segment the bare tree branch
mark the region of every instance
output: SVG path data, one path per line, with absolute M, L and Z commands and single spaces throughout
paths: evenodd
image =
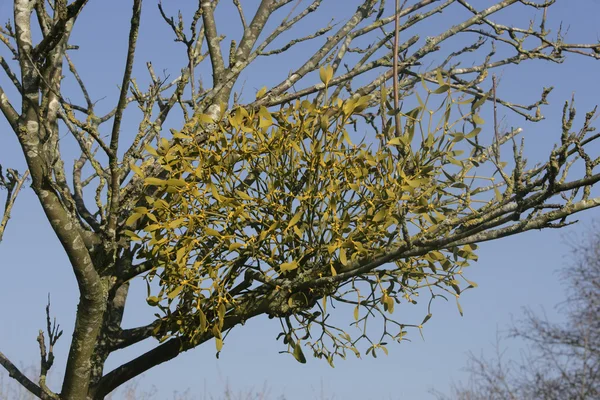
M 221 39 L 218 34 L 214 14 L 214 9 L 217 4 L 209 0 L 201 0 L 201 5 L 203 13 L 202 15 L 207 42 L 209 50 L 213 73 L 213 85 L 215 86 L 221 83 L 222 78 L 225 67 L 220 45 Z
M 118 164 L 118 153 L 119 137 L 122 117 L 126 106 L 127 96 L 133 66 L 142 8 L 142 0 L 134 0 L 131 23 L 125 70 L 123 76 L 120 94 L 114 119 L 111 136 L 110 147 L 111 153 L 109 154 L 110 160 L 111 179 L 110 188 L 110 210 L 108 227 L 109 233 L 113 238 L 116 234 L 117 214 L 120 202 L 120 170 Z
M 46 313 L 47 333 L 49 342 L 49 346 L 46 346 L 44 334 L 43 330 L 40 330 L 37 338 L 40 349 L 40 375 L 39 384 L 44 393 L 50 398 L 58 400 L 60 397 L 49 389 L 46 384 L 46 380 L 48 372 L 53 365 L 54 361 L 54 347 L 59 338 L 61 337 L 63 332 L 60 328 L 60 326 L 56 324 L 56 318 L 52 323 L 50 316 L 50 296 L 48 296 L 48 303 L 46 307 Z
M 5 177 L 2 172 L 2 167 L 0 164 L 0 188 L 6 189 L 7 192 L 2 219 L 0 221 L 0 242 L 1 242 L 9 220 L 11 216 L 11 212 L 22 186 L 27 179 L 30 171 L 26 171 L 21 177 L 15 170 L 8 169 Z
M 247 25 L 242 7 L 240 1 L 241 0 L 233 0 L 233 2 L 236 7 L 237 8 L 244 31 L 247 29 Z
M 10 377 L 15 379 L 24 387 L 30 392 L 37 397 L 41 399 L 50 399 L 44 393 L 41 388 L 23 374 L 4 354 L 0 352 L 0 363 L 8 372 Z

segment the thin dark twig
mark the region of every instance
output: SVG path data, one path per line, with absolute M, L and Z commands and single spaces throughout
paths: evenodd
M 400 114 L 399 109 L 399 92 L 398 81 L 399 77 L 398 64 L 398 59 L 399 37 L 400 33 L 399 24 L 400 4 L 399 0 L 395 0 L 395 30 L 393 50 L 393 81 L 394 103 L 395 125 L 395 131 L 396 137 L 400 137 L 402 130 Z

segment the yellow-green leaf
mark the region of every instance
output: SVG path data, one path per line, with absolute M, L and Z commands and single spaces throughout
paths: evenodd
M 212 330 L 213 336 L 216 338 L 221 338 L 221 332 L 218 325 L 213 325 Z
M 133 213 L 133 214 L 129 216 L 129 217 L 126 221 L 126 225 L 132 225 L 144 215 L 140 213 Z
M 205 233 L 210 236 L 215 236 L 220 237 L 221 235 L 222 234 L 218 231 L 212 228 L 207 227 L 206 229 L 205 227 Z
M 229 245 L 229 251 L 234 251 L 244 246 L 244 244 L 242 243 L 234 242 Z
M 474 282 L 466 279 L 465 280 L 468 284 L 474 288 L 477 288 L 478 287 L 477 283 Z
M 301 210 L 297 212 L 296 213 L 289 222 L 287 229 L 291 228 L 292 227 L 298 223 L 301 218 L 302 214 L 302 212 Z
M 353 144 L 347 131 L 344 129 L 342 133 L 344 139 L 348 145 L 352 146 Z
M 132 241 L 139 241 L 143 240 L 134 232 L 129 230 L 124 230 L 123 232 L 126 236 L 130 237 Z
M 202 123 L 212 123 L 214 122 L 213 118 L 209 115 L 205 114 L 198 114 L 197 119 Z
M 458 300 L 458 297 L 456 300 L 457 307 L 459 312 L 462 317 L 463 315 L 463 310 Z
M 141 168 L 136 165 L 135 163 L 131 163 L 130 166 L 131 170 L 134 171 L 135 174 L 143 178 L 144 176 L 144 174 Z
M 387 144 L 390 145 L 399 145 L 404 143 L 400 137 L 395 137 L 391 139 L 390 139 Z
M 427 314 L 425 318 L 423 320 L 421 324 L 422 325 L 424 325 L 432 316 L 432 314 L 430 313 L 428 314 Z
M 198 309 L 199 320 L 200 324 L 200 329 L 203 334 L 207 329 L 207 320 L 206 316 L 202 310 L 200 309 Z
M 477 250 L 478 246 L 476 243 L 473 243 L 465 245 L 463 249 L 469 251 L 473 251 Z
M 144 183 L 147 185 L 159 186 L 163 186 L 167 184 L 168 183 L 164 180 L 157 178 L 152 177 L 148 177 L 144 179 Z
M 472 131 L 466 135 L 464 137 L 468 139 L 471 139 L 478 135 L 481 132 L 482 128 L 478 127 L 474 129 Z
M 341 248 L 340 250 L 339 259 L 340 257 L 340 262 L 345 266 L 347 265 L 347 261 L 346 252 L 344 248 Z
M 355 105 L 356 101 L 353 99 L 349 99 L 344 102 L 342 109 L 342 110 L 345 115 L 351 115 L 354 110 Z
M 224 321 L 226 310 L 224 303 L 220 303 L 217 312 L 218 312 L 218 316 L 220 321 Z
M 437 69 L 436 72 L 436 77 L 437 81 L 440 86 L 444 85 L 444 82 L 443 77 L 441 71 L 441 69 Z
M 320 68 L 320 78 L 323 83 L 327 86 L 329 82 L 333 76 L 334 70 L 333 72 L 333 67 L 329 65 L 325 66 Z
M 273 119 L 271 114 L 265 106 L 261 106 L 258 112 L 258 115 L 264 118 L 269 121 L 273 121 L 271 120 Z
M 186 254 L 187 250 L 185 247 L 181 247 L 181 248 L 177 250 L 176 255 L 176 262 L 179 263 L 181 262 Z
M 303 230 L 301 229 L 300 229 L 296 224 L 293 228 L 295 234 L 300 238 L 301 238 L 303 234 Z
M 187 184 L 185 180 L 179 179 L 168 179 L 166 182 L 167 185 L 172 186 L 181 187 L 186 185 Z
M 302 351 L 301 346 L 299 341 L 297 342 L 296 342 L 294 346 L 294 350 L 293 354 L 296 360 L 301 363 L 303 364 L 306 363 L 306 359 Z
M 338 242 L 334 242 L 334 243 L 328 245 L 327 248 L 329 254 L 331 254 L 335 252 L 339 247 L 339 243 Z
M 393 297 L 385 295 L 385 302 L 387 310 L 390 314 L 393 314 L 394 310 L 395 303 Z
M 374 222 L 379 222 L 385 219 L 385 218 L 387 214 L 387 209 L 383 208 L 376 213 L 372 220 Z
M 170 222 L 168 226 L 170 229 L 174 229 L 178 227 L 184 223 L 185 222 L 185 218 L 181 217 L 183 218 L 179 218 Z
M 487 100 L 489 96 L 489 93 L 484 96 L 479 98 L 475 101 L 474 101 L 472 105 L 472 109 L 475 110 L 479 108 Z M 474 98 L 473 100 L 475 100 Z
M 291 271 L 296 269 L 297 267 L 298 269 L 298 265 L 296 261 L 291 261 L 293 262 L 286 263 L 282 263 L 280 266 L 280 270 L 283 272 Z
M 207 185 L 210 189 L 213 196 L 217 201 L 221 201 L 222 200 L 222 196 L 219 194 L 217 189 L 216 186 L 211 183 Z
M 502 199 L 502 195 L 501 193 L 496 186 L 494 186 L 495 198 L 497 201 L 501 201 Z
M 238 190 L 237 190 L 234 192 L 240 197 L 245 200 L 250 200 L 253 198 L 246 193 Z
M 149 305 L 154 307 L 154 306 L 158 305 L 160 300 L 158 297 L 154 296 L 148 296 L 146 300 Z
M 193 138 L 189 135 L 183 134 L 183 133 L 172 130 L 171 131 L 173 135 L 173 138 L 178 139 L 190 140 Z
M 172 300 L 173 299 L 183 290 L 183 285 L 179 285 L 170 292 L 169 293 L 167 297 Z
M 256 99 L 258 99 L 262 97 L 266 94 L 267 90 L 267 88 L 268 87 L 264 86 L 257 92 L 256 97 Z
M 160 224 L 152 224 L 143 228 L 144 231 L 148 232 L 152 232 L 162 227 L 161 226 Z
M 274 124 L 273 123 L 272 120 L 262 119 L 259 122 L 259 128 L 267 128 Z
M 145 146 L 144 144 L 144 149 L 150 154 L 156 157 L 158 157 L 159 156 L 156 150 L 152 147 L 150 145 L 146 144 Z
M 432 92 L 435 94 L 439 94 L 447 92 L 450 88 L 450 86 L 446 84 L 443 85 L 439 87 L 434 91 Z

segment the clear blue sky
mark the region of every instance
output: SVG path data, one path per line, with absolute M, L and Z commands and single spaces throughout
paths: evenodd
M 145 374 L 140 386 L 155 384 L 159 389 L 159 398 L 167 398 L 172 391 L 189 389 L 200 396 L 206 392 L 218 395 L 227 380 L 236 391 L 260 389 L 266 382 L 274 399 L 284 393 L 289 400 L 319 398 L 322 387 L 325 394 L 340 399 L 428 399 L 428 389 L 447 390 L 449 383 L 465 377 L 463 369 L 469 352 L 492 352 L 497 330 L 505 328 L 513 316 L 518 318 L 524 305 L 540 311 L 543 306 L 550 318 L 562 318 L 553 307 L 565 298 L 557 270 L 567 263 L 568 248 L 564 243 L 562 236 L 585 231 L 587 221 L 600 216 L 600 209 L 575 216 L 584 223 L 562 230 L 532 232 L 480 246 L 479 261 L 465 272 L 467 277 L 479 284 L 479 288 L 466 293 L 460 300 L 466 315 L 461 318 L 454 302 L 437 301 L 433 309 L 433 318 L 426 324 L 423 341 L 416 331 L 409 334 L 412 341 L 389 346 L 390 355 L 373 358 L 338 360 L 334 370 L 322 361 L 310 358 L 306 364 L 299 364 L 290 355 L 280 355 L 281 343 L 275 341 L 278 321 L 259 318 L 235 329 L 227 339 L 219 360 L 215 358 L 214 346 L 211 342 Z M 49 386 L 59 388 L 73 325 L 78 295 L 71 269 L 31 190 L 26 189 L 20 197 L 0 250 L 0 350 L 13 360 L 26 366 L 39 364 L 39 352 L 35 338 L 45 323 L 44 314 L 47 293 L 51 293 L 53 310 L 65 332 L 56 349 L 57 359 Z M 600 62 L 571 55 L 563 65 L 532 62 L 502 69 L 501 95 L 517 102 L 528 103 L 536 100 L 543 86 L 556 86 L 544 111 L 547 120 L 533 125 L 507 114 L 507 124 L 525 128 L 529 161 L 542 160 L 559 137 L 562 103 L 575 92 L 580 117 L 600 102 Z M 99 103 L 99 109 L 113 107 L 125 54 L 130 2 L 121 0 L 91 0 L 77 24 L 71 43 L 81 46 L 81 51 L 71 53 L 89 87 L 93 99 L 107 98 Z M 146 82 L 145 61 L 152 61 L 155 69 L 176 76 L 184 61 L 184 46 L 173 42 L 171 33 L 158 16 L 155 0 L 146 0 L 135 67 L 139 83 Z M 549 14 L 549 26 L 554 30 L 561 21 L 568 30 L 567 41 L 594 42 L 600 38 L 597 17 L 600 13 L 600 2 L 596 0 L 559 0 Z M 303 45 L 281 57 L 260 61 L 245 74 L 245 96 L 251 97 L 259 87 L 276 83 L 303 60 L 314 46 Z M 356 8 L 358 0 L 325 0 L 322 10 L 298 28 L 302 31 L 324 25 L 332 16 L 341 21 Z M 24 162 L 15 138 L 5 121 L 0 119 L 0 164 L 24 170 Z M 125 325 L 136 326 L 148 321 L 152 314 L 145 304 L 145 288 L 138 282 L 132 289 L 125 319 Z M 221 0 L 221 11 L 217 14 L 220 30 L 231 38 L 239 39 L 240 27 L 229 0 Z M 423 37 L 435 34 L 465 13 L 458 7 L 451 7 L 441 16 L 437 16 L 421 32 Z M 136 356 L 157 343 L 152 339 L 109 358 L 108 369 Z M 499 16 L 505 24 L 527 21 L 529 15 L 522 15 L 523 7 Z M 12 15 L 12 0 L 0 0 L 0 23 Z M 77 154 L 66 137 L 63 144 L 66 165 L 71 165 Z M 123 130 L 133 135 L 136 127 L 136 113 L 130 113 Z M 410 316 L 415 313 L 404 306 L 395 311 Z M 170 10 L 185 2 L 164 1 Z M 5 75 L 0 74 L 0 83 L 5 88 L 10 85 Z M 472 4 L 480 8 L 490 1 L 473 0 Z M 204 70 L 204 81 L 210 83 L 210 75 Z M 518 354 L 518 349 L 512 347 L 508 354 Z M 179 126 L 172 118 L 167 126 Z M 256 4 L 257 0 L 242 0 L 248 4 Z M 600 146 L 596 145 L 595 154 L 600 154 Z

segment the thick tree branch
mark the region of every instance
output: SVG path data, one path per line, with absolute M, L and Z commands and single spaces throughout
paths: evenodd
M 22 92 L 22 88 L 18 78 L 16 74 L 12 71 L 10 67 L 4 58 L 0 56 L 0 64 L 11 81 L 15 87 L 19 92 L 20 93 Z
M 101 399 L 109 393 L 124 383 L 152 368 L 176 357 L 181 353 L 191 349 L 213 338 L 212 332 L 206 332 L 199 337 L 192 343 L 185 341 L 178 337 L 170 339 L 164 343 L 138 357 L 124 364 L 105 375 L 93 389 L 94 399 Z M 258 303 L 249 301 L 248 305 L 244 307 L 244 312 L 226 317 L 222 330 L 225 331 L 230 329 L 242 322 L 250 319 L 265 312 L 268 308 L 268 302 L 272 299 L 264 299 Z
M 187 350 L 185 341 L 179 338 L 173 338 L 127 363 L 110 372 L 102 378 L 96 387 L 92 388 L 93 398 L 98 400 L 102 399 L 111 392 L 124 383 L 132 379 L 155 366 L 168 361 L 176 357 L 182 352 Z
M 242 62 L 246 60 L 250 54 L 263 29 L 272 13 L 272 9 L 274 0 L 262 0 L 249 26 L 244 28 L 243 36 L 235 54 L 235 61 L 239 61 Z
M 217 86 L 222 80 L 225 67 L 220 45 L 222 39 L 218 35 L 216 23 L 214 15 L 214 9 L 217 4 L 209 0 L 201 0 L 201 6 L 203 13 L 202 15 L 212 67 L 213 81 L 213 86 Z
M 292 290 L 329 285 L 336 282 L 342 282 L 373 270 L 382 265 L 400 259 L 423 255 L 435 249 L 452 247 L 494 240 L 535 229 L 541 229 L 548 226 L 551 222 L 563 219 L 572 214 L 600 206 L 600 198 L 584 200 L 574 204 L 568 205 L 533 218 L 524 220 L 505 227 L 493 230 L 480 228 L 475 232 L 468 235 L 460 234 L 451 235 L 444 239 L 433 239 L 421 242 L 413 243 L 413 246 L 409 246 L 405 243 L 398 245 L 395 249 L 391 249 L 381 256 L 364 263 L 356 263 L 335 276 L 320 278 L 313 281 L 290 285 Z M 600 174 L 579 182 L 579 184 L 592 184 L 600 180 Z M 577 187 L 577 183 L 570 183 L 561 187 L 567 190 Z M 505 222 L 511 221 L 508 217 Z
M 16 380 L 25 388 L 31 393 L 37 397 L 41 399 L 49 399 L 38 385 L 37 385 L 23 374 L 4 354 L 0 352 L 0 363 L 8 372 L 10 377 Z
M 116 227 L 118 220 L 118 211 L 120 204 L 120 183 L 121 173 L 118 163 L 118 155 L 119 137 L 122 117 L 125 110 L 133 66 L 142 8 L 142 0 L 134 0 L 129 36 L 125 69 L 122 80 L 121 89 L 114 120 L 111 135 L 109 161 L 111 177 L 110 188 L 110 203 L 109 208 L 108 231 L 109 236 L 114 239 L 116 232 Z
M 106 289 L 103 285 L 86 246 L 88 240 L 80 229 L 79 224 L 68 202 L 68 187 L 64 179 L 64 172 L 58 149 L 58 128 L 55 117 L 59 107 L 60 72 L 67 40 L 72 28 L 73 19 L 85 2 L 79 0 L 68 6 L 66 13 L 68 17 L 56 31 L 62 34 L 57 43 L 47 41 L 48 52 L 43 74 L 33 61 L 30 20 L 32 3 L 26 0 L 15 0 L 15 23 L 17 43 L 19 49 L 23 91 L 22 114 L 15 129 L 28 164 L 32 179 L 32 187 L 37 196 L 52 227 L 63 247 L 73 268 L 81 295 L 74 332 L 62 388 L 62 396 L 74 400 L 84 399 L 89 385 L 90 361 L 101 325 L 103 312 L 106 306 L 104 302 Z M 64 19 L 64 9 L 55 10 L 57 18 Z M 65 4 L 61 2 L 56 2 L 59 8 Z M 46 140 L 41 140 L 43 133 Z M 40 92 L 43 94 L 41 103 Z
M 0 110 L 6 119 L 13 130 L 16 131 L 18 124 L 19 115 L 10 102 L 4 91 L 0 85 Z
M 40 57 L 45 57 L 45 54 L 49 53 L 63 40 L 67 30 L 67 24 L 73 24 L 88 0 L 77 0 L 67 6 L 66 0 L 62 0 L 60 1 L 56 1 L 54 8 L 54 19 L 52 27 L 42 40 L 32 51 L 32 58 L 37 59 Z M 31 2 L 29 7 L 32 7 L 36 2 Z

